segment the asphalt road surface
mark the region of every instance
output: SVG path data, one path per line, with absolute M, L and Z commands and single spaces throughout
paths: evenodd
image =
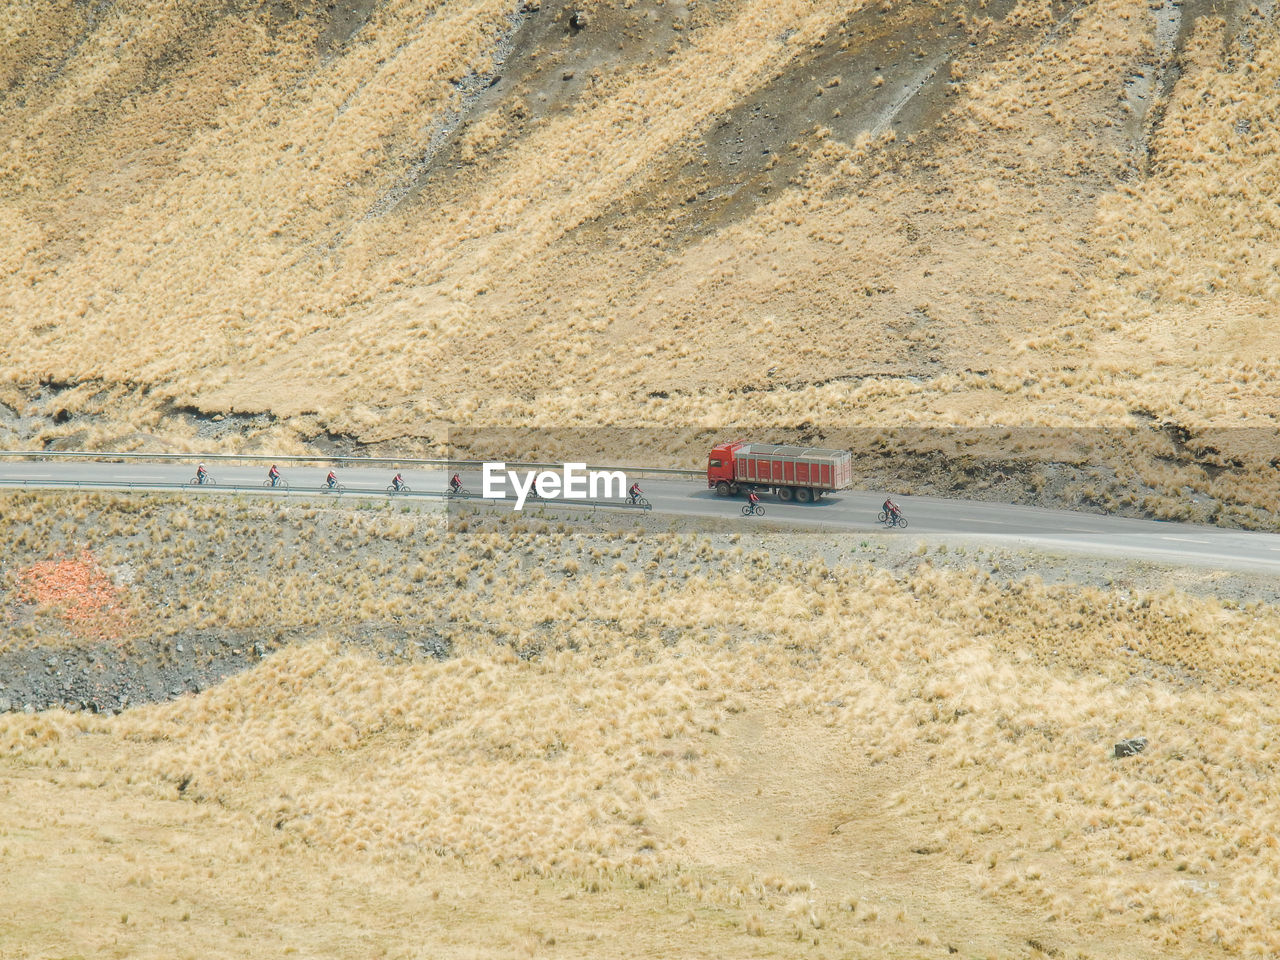
M 938 541 L 977 542 L 1087 555 L 1151 560 L 1182 565 L 1280 574 L 1280 535 L 984 502 L 892 495 L 910 521 L 909 530 L 889 529 L 891 535 Z M 696 479 L 640 479 L 645 496 L 653 505 L 648 517 L 710 518 L 741 524 L 745 530 L 809 529 L 858 535 L 885 529 L 876 519 L 885 491 L 848 490 L 811 504 L 782 503 L 767 494 L 761 497 L 767 517 L 741 517 L 742 498 L 720 498 Z M 46 461 L 0 461 L 0 488 L 63 489 L 86 483 L 88 489 L 173 490 L 194 477 L 196 463 L 112 462 L 62 459 Z M 199 495 L 240 491 L 275 496 L 321 496 L 327 468 L 284 466 L 281 472 L 290 485 L 288 492 L 263 489 L 265 465 L 230 465 L 212 461 L 207 464 L 217 486 L 188 489 Z M 394 472 L 387 468 L 351 467 L 336 471 L 348 497 L 384 497 Z M 447 476 L 443 470 L 401 471 L 416 500 L 442 505 Z M 482 491 L 479 471 L 462 473 L 464 485 L 477 499 Z M 541 504 L 530 502 L 525 510 L 536 510 Z

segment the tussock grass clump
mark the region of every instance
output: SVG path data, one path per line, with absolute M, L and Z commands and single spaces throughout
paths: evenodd
M 658 849 L 642 835 L 665 759 L 679 756 L 678 772 L 691 776 L 703 754 L 696 735 L 715 720 L 716 707 L 692 698 L 690 685 L 652 665 L 594 676 L 577 694 L 565 695 L 560 684 L 569 659 L 463 658 L 445 663 L 391 668 L 323 643 L 284 652 L 254 671 L 227 682 L 192 712 L 191 705 L 140 713 L 125 736 L 150 743 L 148 770 L 162 782 L 183 783 L 183 793 L 198 800 L 232 796 L 268 770 L 292 770 L 289 801 L 271 800 L 276 828 L 299 843 L 347 848 L 354 851 L 411 849 L 430 855 L 522 865 L 536 873 L 625 869 L 639 877 L 661 861 Z M 341 783 L 306 776 L 318 756 L 353 764 Z M 395 741 L 398 761 L 386 767 L 380 742 Z

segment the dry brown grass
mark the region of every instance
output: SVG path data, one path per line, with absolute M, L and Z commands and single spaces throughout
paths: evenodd
M 755 96 L 862 8 L 858 2 L 769 0 L 692 7 L 662 46 L 592 75 L 562 106 L 540 106 L 533 81 L 491 102 L 460 132 L 460 146 L 403 206 L 384 212 L 378 200 L 406 180 L 431 131 L 459 101 L 450 80 L 487 69 L 508 3 L 450 0 L 426 20 L 414 4 L 384 3 L 350 44 L 318 52 L 325 17 L 303 6 L 292 21 L 259 9 L 189 19 L 185 5 L 138 0 L 90 23 L 81 12 L 33 2 L 8 7 L 0 72 L 11 78 L 0 134 L 9 144 L 0 197 L 0 294 L 14 323 L 2 363 L 6 379 L 88 383 L 66 407 L 105 412 L 83 444 L 193 440 L 154 398 L 167 395 L 214 410 L 265 409 L 295 417 L 270 440 L 281 447 L 326 428 L 374 440 L 441 436 L 440 423 L 557 425 L 577 421 L 750 431 L 876 423 L 1126 425 L 1147 414 L 1180 424 L 1249 465 L 1217 475 L 1171 471 L 1147 448 L 1100 453 L 1109 467 L 1140 470 L 1176 510 L 1184 488 L 1271 509 L 1268 466 L 1223 431 L 1238 426 L 1274 427 L 1273 352 L 1265 321 L 1275 309 L 1274 227 L 1263 213 L 1273 180 L 1276 33 L 1245 13 L 1224 57 L 1222 21 L 1201 20 L 1147 160 L 1120 92 L 1128 76 L 1153 56 L 1154 15 L 1122 0 L 1091 4 L 1056 24 L 1047 3 L 1020 3 L 1006 21 L 947 7 L 973 41 L 948 68 L 953 92 L 919 136 L 834 138 L 824 125 L 777 149 L 797 158 L 792 180 L 742 214 L 719 218 L 674 192 L 703 190 L 699 142 L 725 112 Z M 587 31 L 539 54 L 552 63 L 601 40 Z M 761 385 L 761 355 L 775 371 L 769 393 L 734 393 L 741 384 Z M 818 86 L 839 111 L 847 84 Z
M 745 541 L 719 548 L 699 536 L 597 536 L 539 524 L 506 523 L 453 535 L 422 576 L 385 592 L 413 591 L 406 621 L 445 629 L 457 656 L 442 663 L 383 659 L 363 647 L 322 640 L 286 649 L 207 693 L 110 717 L 53 713 L 0 717 L 0 798 L 9 942 L 54 953 L 107 951 L 158 957 L 183 935 L 210 955 L 277 955 L 289 947 L 331 956 L 506 955 L 520 950 L 588 955 L 788 955 L 1025 954 L 1043 947 L 1078 956 L 1224 956 L 1277 951 L 1274 728 L 1280 616 L 1267 607 L 1239 611 L 1176 593 L 1137 596 L 1027 581 L 1001 587 L 984 575 L 920 568 L 905 581 L 873 569 L 774 556 Z M 1151 740 L 1146 753 L 1122 762 L 1109 757 L 1112 742 L 1139 733 Z M 343 517 L 354 534 L 382 535 L 403 518 Z M 364 602 L 352 587 L 348 623 Z

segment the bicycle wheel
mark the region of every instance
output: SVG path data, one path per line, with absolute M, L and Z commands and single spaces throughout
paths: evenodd
M 637 505 L 644 509 L 651 509 L 651 503 L 645 497 L 640 497 L 637 502 Z
M 906 518 L 901 516 L 897 516 L 896 525 L 904 529 L 908 527 L 908 522 Z
M 882 523 L 885 523 L 889 518 L 887 512 L 882 510 L 877 516 L 877 520 Z
M 765 514 L 765 508 L 761 505 L 756 505 L 754 511 L 755 515 L 763 517 Z

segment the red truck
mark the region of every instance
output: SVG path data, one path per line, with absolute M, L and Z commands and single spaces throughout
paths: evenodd
M 715 488 L 717 495 L 726 497 L 747 489 L 772 491 L 783 501 L 809 502 L 820 498 L 823 494 L 851 487 L 853 479 L 852 454 L 847 451 L 736 441 L 715 446 L 709 454 L 707 474 L 708 487 Z

